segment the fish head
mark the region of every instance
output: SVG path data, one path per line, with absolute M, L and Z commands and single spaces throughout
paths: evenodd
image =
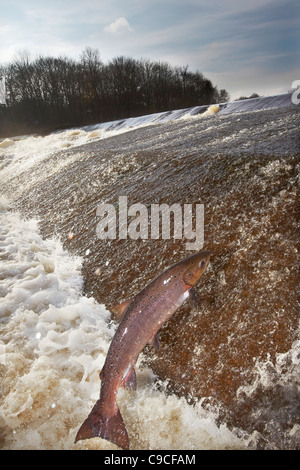
M 184 268 L 183 275 L 183 280 L 185 284 L 188 288 L 195 286 L 199 280 L 203 273 L 208 263 L 210 256 L 210 251 L 202 251 L 190 256 L 183 261 Z

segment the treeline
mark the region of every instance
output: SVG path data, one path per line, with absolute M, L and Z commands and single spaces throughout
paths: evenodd
M 49 128 L 96 123 L 163 111 L 227 101 L 229 97 L 226 90 L 219 90 L 201 72 L 188 72 L 188 66 L 174 67 L 164 62 L 155 62 L 145 59 L 136 60 L 128 57 L 117 57 L 105 65 L 101 60 L 98 50 L 87 47 L 81 55 L 80 60 L 76 61 L 66 57 L 39 57 L 31 61 L 27 53 L 23 53 L 13 62 L 0 68 L 0 78 L 5 79 L 6 95 L 6 105 L 0 106 L 0 135 L 6 136 L 24 132 L 38 132 Z

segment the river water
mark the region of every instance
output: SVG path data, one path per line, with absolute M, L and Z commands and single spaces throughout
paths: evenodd
M 110 309 L 113 305 L 133 296 L 166 267 L 189 255 L 186 239 L 124 239 L 104 240 L 97 237 L 97 207 L 104 203 L 112 204 L 117 210 L 120 196 L 127 196 L 128 206 L 138 203 L 148 208 L 153 204 L 204 204 L 204 248 L 212 251 L 211 262 L 197 287 L 198 309 L 186 303 L 160 331 L 161 350 L 157 352 L 147 346 L 137 365 L 137 392 L 119 391 L 118 401 L 134 449 L 300 449 L 299 369 L 300 365 L 299 316 L 299 107 L 291 103 L 289 94 L 210 107 L 200 107 L 58 132 L 45 136 L 24 136 L 0 141 L 1 292 L 0 357 L 1 386 L 0 417 L 0 446 L 5 449 L 41 449 L 116 448 L 100 438 L 74 444 L 75 434 L 99 395 L 99 374 L 116 325 L 111 319 Z

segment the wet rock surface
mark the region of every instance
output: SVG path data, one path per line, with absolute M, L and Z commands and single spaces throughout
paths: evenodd
M 49 155 L 42 163 L 11 177 L 3 191 L 10 195 L 15 191 L 14 201 L 17 208 L 30 217 L 38 217 L 44 237 L 58 235 L 68 250 L 83 256 L 84 293 L 94 297 L 109 308 L 135 294 L 169 265 L 187 256 L 186 240 L 98 240 L 96 234 L 96 206 L 105 202 L 118 206 L 118 197 L 127 195 L 129 205 L 138 202 L 149 206 L 155 203 L 204 204 L 205 218 L 205 248 L 212 252 L 210 265 L 197 287 L 198 310 L 187 302 L 160 331 L 161 347 L 159 353 L 147 348 L 142 360 L 163 380 L 168 380 L 169 390 L 185 397 L 192 403 L 201 399 L 204 406 L 218 411 L 220 420 L 249 432 L 257 431 L 260 435 L 260 447 L 299 447 L 299 385 L 296 372 L 300 360 L 294 350 L 299 331 L 299 205 L 297 180 L 299 176 L 299 110 L 295 107 L 255 111 L 240 114 L 193 118 L 146 127 L 107 139 Z

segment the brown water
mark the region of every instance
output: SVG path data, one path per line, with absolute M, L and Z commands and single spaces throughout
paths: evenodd
M 105 139 L 47 154 L 40 158 L 33 153 L 25 165 L 21 157 L 2 169 L 3 192 L 25 216 L 38 218 L 42 235 L 46 238 L 58 235 L 67 251 L 83 257 L 83 292 L 108 308 L 134 295 L 166 267 L 190 254 L 185 248 L 186 240 L 98 240 L 96 234 L 96 209 L 98 204 L 105 202 L 117 205 L 119 196 L 127 196 L 129 205 L 138 202 L 149 206 L 154 203 L 205 204 L 205 249 L 212 251 L 211 262 L 197 289 L 199 309 L 186 303 L 160 331 L 161 349 L 158 353 L 148 347 L 141 364 L 152 369 L 159 379 L 167 382 L 166 393 L 174 393 L 192 405 L 200 402 L 203 409 L 214 412 L 217 422 L 253 435 L 257 431 L 256 448 L 300 448 L 299 366 L 300 360 L 298 345 L 299 335 L 299 210 L 298 190 L 299 164 L 299 106 L 284 108 L 184 119 L 141 128 Z

